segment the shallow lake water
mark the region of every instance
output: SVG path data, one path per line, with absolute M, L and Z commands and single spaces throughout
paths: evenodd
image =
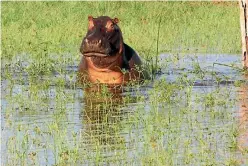
M 158 57 L 160 69 L 154 80 L 141 85 L 132 85 L 124 87 L 82 87 L 76 83 L 77 67 L 75 60 L 62 71 L 56 70 L 50 73 L 32 77 L 29 72 L 22 71 L 32 62 L 19 61 L 14 65 L 8 68 L 6 64 L 2 64 L 1 97 L 1 164 L 6 165 L 156 165 L 231 165 L 248 165 L 248 78 L 240 71 L 241 65 L 240 55 L 218 54 L 163 54 Z

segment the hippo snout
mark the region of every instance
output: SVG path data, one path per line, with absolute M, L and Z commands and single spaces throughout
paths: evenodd
M 87 38 L 84 40 L 84 44 L 88 47 L 94 46 L 101 47 L 102 43 L 102 40 L 101 39 L 89 40 Z
M 95 39 L 88 38 L 84 38 L 84 39 L 81 46 L 80 50 L 83 55 L 88 56 L 95 56 L 93 55 L 97 56 L 102 54 L 102 56 L 106 56 L 110 54 L 110 47 L 106 44 L 104 44 L 104 40 L 103 39 L 99 39 L 95 38 Z
M 102 40 L 100 39 L 96 39 L 92 40 L 87 38 L 85 38 L 83 42 L 84 52 L 105 52 L 102 44 Z

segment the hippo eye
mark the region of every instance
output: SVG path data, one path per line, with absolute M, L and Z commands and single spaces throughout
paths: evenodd
M 113 28 L 115 28 L 113 23 L 112 22 L 108 22 L 105 27 L 106 27 L 107 32 L 109 32 L 113 30 L 115 29 Z

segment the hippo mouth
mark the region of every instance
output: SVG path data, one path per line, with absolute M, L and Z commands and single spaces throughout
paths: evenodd
M 87 57 L 106 57 L 109 55 L 103 54 L 105 53 L 93 52 L 89 52 L 82 54 Z
M 110 56 L 102 53 L 98 53 L 92 52 L 90 53 L 86 53 L 82 54 L 87 58 L 89 58 L 89 60 L 91 60 L 94 66 L 98 68 L 107 68 L 111 65 L 116 61 L 117 61 L 118 56 Z

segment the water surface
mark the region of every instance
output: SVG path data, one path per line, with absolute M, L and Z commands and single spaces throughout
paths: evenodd
M 247 98 L 248 94 L 247 87 L 247 78 L 240 70 L 241 65 L 240 56 L 236 55 L 196 54 L 163 54 L 158 58 L 161 69 L 156 76 L 155 80 L 151 81 L 144 85 L 133 85 L 129 87 L 117 88 L 101 87 L 99 92 L 99 87 L 84 88 L 76 83 L 77 67 L 77 61 L 71 60 L 69 64 L 65 62 L 52 67 L 50 71 L 32 75 L 32 69 L 41 67 L 30 67 L 33 61 L 21 59 L 12 63 L 3 61 L 2 75 L 1 110 L 2 137 L 1 150 L 2 162 L 5 165 L 145 165 L 150 164 L 167 165 L 223 165 L 233 164 L 244 165 L 248 164 L 248 129 Z

